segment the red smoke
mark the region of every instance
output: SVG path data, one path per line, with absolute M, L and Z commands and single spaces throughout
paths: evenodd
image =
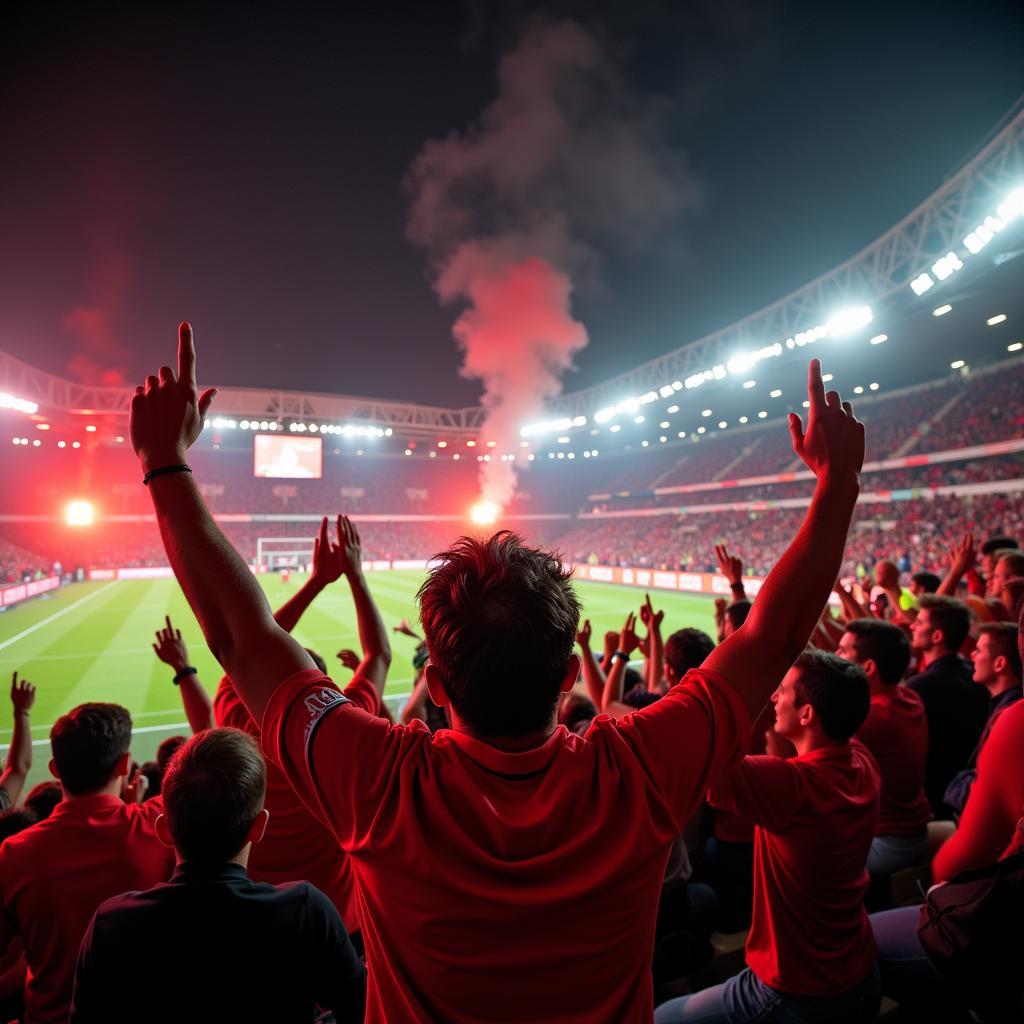
M 108 314 L 102 308 L 78 306 L 74 308 L 62 318 L 61 325 L 63 330 L 72 335 L 77 341 L 77 350 L 68 361 L 67 368 L 74 378 L 85 385 L 124 386 L 126 379 L 126 371 L 117 365 L 125 360 L 127 353 L 115 336 Z
M 526 457 L 518 446 L 519 431 L 525 420 L 542 414 L 544 400 L 559 394 L 561 376 L 572 364 L 572 355 L 587 344 L 587 330 L 570 315 L 571 282 L 544 260 L 536 257 L 513 263 L 492 260 L 485 248 L 471 243 L 461 248 L 440 278 L 437 288 L 445 299 L 463 297 L 471 303 L 454 324 L 453 331 L 464 353 L 461 375 L 482 380 L 484 386 L 483 405 L 486 411 L 483 439 L 498 442 L 489 452 L 490 461 L 481 463 L 481 497 L 503 509 L 512 498 L 516 482 L 515 463 L 501 461 L 499 452 L 514 453 L 519 460 Z

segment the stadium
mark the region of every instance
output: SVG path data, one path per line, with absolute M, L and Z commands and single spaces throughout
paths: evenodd
M 556 382 L 519 404 L 495 402 L 489 376 L 481 403 L 459 407 L 324 389 L 301 391 L 204 376 L 205 340 L 197 324 L 198 389 L 217 388 L 184 465 L 157 471 L 188 470 L 216 526 L 241 558 L 273 609 L 283 609 L 312 582 L 322 520 L 344 548 L 342 516 L 358 530 L 362 573 L 391 644 L 377 702 L 392 731 L 438 715 L 442 733 L 458 731 L 451 710 L 427 695 L 420 589 L 448 564 L 442 556 L 461 536 L 485 540 L 503 530 L 562 559 L 581 607 L 583 670 L 564 690 L 593 706 L 583 729 L 557 720 L 588 743 L 606 715 L 627 722 L 684 683 L 662 669 L 650 620 L 657 609 L 675 631 L 706 633 L 721 646 L 757 609 L 757 595 L 787 558 L 821 503 L 823 474 L 796 449 L 790 418 L 819 414 L 807 363 L 820 359 L 825 389 L 839 391 L 865 429 L 866 449 L 835 588 L 813 626 L 810 649 L 834 663 L 855 619 L 900 629 L 912 647 L 900 683 L 927 669 L 913 625 L 934 590 L 970 613 L 970 634 L 948 652 L 966 672 L 989 625 L 1016 628 L 1024 580 L 993 592 L 991 573 L 1024 532 L 1024 100 L 1019 100 L 934 191 L 868 245 L 761 308 L 635 364 L 625 343 L 611 375 L 575 390 L 560 378 L 582 345 L 565 310 L 542 309 L 538 295 L 561 279 L 526 260 L 511 269 L 516 320 L 557 320 L 562 339 L 538 363 Z M 0 668 L 36 685 L 27 788 L 48 781 L 53 726 L 85 703 L 114 702 L 130 712 L 132 770 L 158 761 L 164 740 L 200 733 L 188 694 L 230 687 L 227 662 L 189 585 L 154 488 L 144 487 L 132 440 L 138 398 L 158 388 L 52 372 L 33 363 L 31 343 L 0 339 L 0 469 L 8 483 L 0 512 Z M 765 981 L 749 907 L 733 919 L 720 889 L 714 925 L 700 918 L 696 897 L 668 935 L 663 889 L 654 948 L 640 973 L 651 975 L 658 1022 L 669 1007 L 746 969 Z M 939 871 L 940 844 L 964 829 L 969 803 L 944 816 L 923 777 L 914 796 L 926 805 L 911 855 L 877 869 L 859 864 L 865 890 L 852 901 L 874 916 L 919 904 L 928 885 L 960 876 Z M 368 654 L 365 599 L 345 584 L 346 570 L 287 631 L 322 658 L 339 687 L 359 688 Z M 715 887 L 712 821 L 704 796 L 711 769 L 677 846 L 696 868 L 690 888 Z M 889 988 L 884 965 L 873 1012 L 833 1019 L 915 1021 L 916 990 Z M 319 822 L 331 813 L 310 760 L 307 780 L 282 782 L 287 796 Z M 165 624 L 182 631 L 189 667 L 173 673 L 155 651 Z M 461 963 L 436 1003 L 426 999 L 406 1020 L 448 1020 Z M 953 995 L 986 1021 L 1017 1019 L 977 998 L 974 974 Z M 995 712 L 961 759 L 977 790 Z M 373 986 L 375 937 L 366 943 L 372 1020 L 399 1019 Z M 0 711 L 0 748 L 12 761 L 20 711 L 16 703 Z M 771 720 L 753 716 L 753 761 L 774 753 Z M 622 1009 L 533 1019 L 649 1020 L 649 993 L 638 1017 Z M 368 883 L 358 902 L 362 933 L 338 905 L 349 933 L 364 936 L 377 899 Z M 486 320 L 487 301 L 473 283 L 454 292 Z M 307 751 L 333 699 L 315 713 L 308 698 Z M 801 997 L 832 998 L 833 992 L 784 983 L 775 987 Z M 630 649 L 624 642 L 637 609 L 648 633 Z M 496 745 L 505 757 L 531 757 L 533 748 Z M 443 947 L 457 941 L 427 915 L 423 934 L 437 926 Z M 587 674 L 591 631 L 598 684 Z M 803 757 L 799 738 L 779 757 Z M 721 711 L 707 704 L 713 733 Z M 514 913 L 495 895 L 495 914 Z M 817 552 L 804 553 L 809 578 Z M 476 879 L 481 905 L 492 897 Z

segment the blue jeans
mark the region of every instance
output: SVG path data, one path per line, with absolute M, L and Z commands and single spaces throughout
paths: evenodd
M 867 869 L 871 875 L 889 874 L 921 861 L 926 857 L 928 843 L 928 830 L 924 828 L 914 835 L 906 836 L 895 836 L 891 835 L 877 836 L 873 838 L 867 861 Z
M 856 988 L 840 995 L 828 997 L 801 997 L 782 993 L 761 982 L 748 967 L 723 984 L 661 1004 L 655 1012 L 655 1024 L 680 1024 L 684 1022 L 701 1022 L 705 1024 L 743 1024 L 747 1022 L 772 1022 L 778 1024 L 857 1024 L 876 1021 L 880 1003 L 879 971 L 875 967 Z

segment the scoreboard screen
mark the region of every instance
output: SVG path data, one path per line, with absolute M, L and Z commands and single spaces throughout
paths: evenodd
M 254 476 L 262 478 L 319 479 L 322 475 L 322 439 L 318 437 L 298 437 L 269 434 L 255 434 L 254 439 Z

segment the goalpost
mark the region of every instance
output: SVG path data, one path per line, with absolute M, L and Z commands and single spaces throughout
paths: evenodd
M 282 569 L 301 571 L 308 568 L 312 563 L 314 537 L 257 537 L 256 564 L 258 570 L 275 571 Z

